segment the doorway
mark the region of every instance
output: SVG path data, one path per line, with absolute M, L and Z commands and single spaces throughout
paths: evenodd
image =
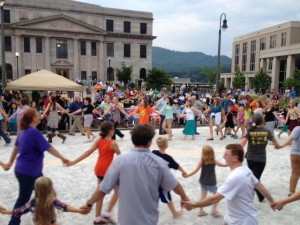
M 56 69 L 56 74 L 57 74 L 69 79 L 69 69 L 56 68 L 58 69 Z

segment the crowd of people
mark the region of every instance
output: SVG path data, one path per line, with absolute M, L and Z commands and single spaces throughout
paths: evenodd
M 9 170 L 16 160 L 15 175 L 19 184 L 19 195 L 12 211 L 0 206 L 0 213 L 12 215 L 9 225 L 20 225 L 20 216 L 28 212 L 34 212 L 34 223 L 40 225 L 56 224 L 55 208 L 64 211 L 86 214 L 90 212 L 95 202 L 96 208 L 94 224 L 104 224 L 115 223 L 110 213 L 119 199 L 118 221 L 121 225 L 144 224 L 158 224 L 158 205 L 159 199 L 168 206 L 174 218 L 180 217 L 184 211 L 175 209 L 170 192 L 173 190 L 181 199 L 182 206 L 188 210 L 199 207 L 198 216 L 207 216 L 204 207 L 214 204 L 211 214 L 216 217 L 220 216 L 216 206 L 224 197 L 227 201 L 227 211 L 224 218 L 227 225 L 239 224 L 250 225 L 258 224 L 253 195 L 255 190 L 261 203 L 266 198 L 274 210 L 281 210 L 286 204 L 300 199 L 300 195 L 296 188 L 300 175 L 300 110 L 295 99 L 287 99 L 288 107 L 281 107 L 279 96 L 275 94 L 267 96 L 260 95 L 256 98 L 236 92 L 225 92 L 218 94 L 200 93 L 193 88 L 176 91 L 158 90 L 143 90 L 129 89 L 123 90 L 117 87 L 105 89 L 95 88 L 95 94 L 83 98 L 73 93 L 50 92 L 42 98 L 39 92 L 28 94 L 5 90 L 1 98 L 0 117 L 0 134 L 7 146 L 12 143 L 11 137 L 16 133 L 16 138 L 10 158 L 7 163 L 0 162 L 4 170 Z M 96 150 L 100 153 L 95 168 L 95 173 L 99 186 L 85 205 L 78 208 L 65 204 L 57 199 L 51 180 L 43 175 L 43 160 L 45 151 L 60 159 L 65 166 L 73 166 L 88 157 Z M 240 144 L 230 144 L 225 147 L 224 163 L 217 161 L 214 155 L 214 149 L 209 145 L 202 146 L 202 155 L 196 168 L 188 173 L 167 152 L 168 142 L 175 138 L 172 131 L 175 123 L 183 126 L 183 142 L 189 134 L 194 141 L 199 122 L 209 124 L 210 137 L 206 140 L 214 142 L 214 132 L 223 140 L 229 135 L 234 139 L 240 138 Z M 261 184 L 260 179 L 266 165 L 266 148 L 270 143 L 278 149 L 291 144 L 291 165 L 292 171 L 290 179 L 289 197 L 276 202 L 267 189 Z M 53 137 L 58 136 L 64 144 L 68 137 L 60 132 L 62 127 L 69 128 L 69 136 L 75 136 L 77 128 L 82 136 L 86 136 L 85 142 L 93 142 L 92 146 L 75 160 L 68 160 L 51 145 Z M 184 179 L 194 175 L 201 169 L 200 181 L 201 197 L 199 201 L 192 202 L 180 184 L 171 173 L 170 169 L 180 170 Z M 128 153 L 122 155 L 116 139 L 116 135 L 122 139 L 124 135 L 119 128 L 122 119 L 130 119 L 134 117 L 134 126 L 131 130 L 131 138 L 134 148 Z M 229 167 L 231 172 L 225 182 L 218 189 L 215 169 L 216 165 L 222 167 Z M 276 126 L 289 133 L 286 142 L 280 146 L 276 140 L 274 130 Z M 156 141 L 159 149 L 151 152 L 150 148 L 155 134 L 155 122 L 159 122 L 158 128 L 159 136 Z M 103 200 L 113 188 L 115 192 L 106 211 L 102 210 Z M 95 135 L 91 127 L 94 120 L 100 120 L 100 136 Z M 47 141 L 40 131 L 47 131 Z M 245 156 L 248 168 L 242 165 Z M 35 197 L 30 200 L 33 191 L 35 191 Z M 212 192 L 212 196 L 207 197 L 207 192 Z M 42 120 L 46 127 L 40 126 Z M 241 136 L 237 134 L 241 127 Z M 132 207 L 126 207 L 129 201 Z M 247 149 L 244 154 L 246 143 Z

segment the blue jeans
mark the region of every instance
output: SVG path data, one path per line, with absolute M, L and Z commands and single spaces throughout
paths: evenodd
M 8 138 L 8 137 L 2 129 L 2 121 L 4 120 L 0 120 L 0 136 L 3 137 L 4 140 L 7 144 L 11 142 L 10 138 Z
M 23 206 L 30 200 L 32 193 L 34 189 L 35 180 L 40 176 L 34 177 L 20 174 L 16 172 L 15 173 L 15 174 L 19 184 L 19 195 L 16 202 L 14 206 L 14 210 Z M 17 217 L 13 215 L 10 220 L 9 224 L 7 225 L 20 225 L 21 221 L 20 217 Z

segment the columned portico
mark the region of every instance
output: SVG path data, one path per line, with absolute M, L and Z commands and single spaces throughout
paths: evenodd
M 262 58 L 261 60 L 260 58 L 260 68 L 264 70 L 262 71 L 266 71 L 267 69 L 267 60 Z
M 273 59 L 272 70 L 271 76 L 272 80 L 271 87 L 272 90 L 278 91 L 279 74 L 280 65 L 280 61 L 278 57 L 274 57 Z
M 73 39 L 74 47 L 74 70 L 73 77 L 71 78 L 76 79 L 78 78 L 81 79 L 80 71 L 79 70 L 79 53 L 78 51 L 79 47 L 79 43 L 78 39 Z
M 290 78 L 288 77 L 292 76 L 293 73 L 295 69 L 295 57 L 292 55 L 288 55 L 287 62 L 286 77 L 286 78 Z
M 98 62 L 99 67 L 98 69 L 100 73 L 99 72 L 99 76 L 100 80 L 106 80 L 105 69 L 104 67 L 105 63 L 104 65 L 105 60 L 104 60 L 106 57 L 104 51 L 104 42 L 102 41 L 100 41 L 99 48 L 99 64 Z

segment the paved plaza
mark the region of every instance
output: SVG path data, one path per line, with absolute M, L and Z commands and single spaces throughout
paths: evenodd
M 74 206 L 79 207 L 84 204 L 96 188 L 97 181 L 94 172 L 94 168 L 98 155 L 97 151 L 88 158 L 75 166 L 68 168 L 62 166 L 61 161 L 48 154 L 45 155 L 44 175 L 50 177 L 53 181 L 59 199 Z M 174 136 L 169 145 L 168 153 L 172 155 L 184 169 L 188 172 L 194 169 L 200 159 L 201 147 L 206 144 L 212 145 L 215 151 L 217 160 L 223 161 L 223 157 L 225 146 L 230 143 L 238 143 L 240 139 L 233 139 L 229 136 L 224 140 L 219 140 L 219 136 L 215 136 L 215 141 L 209 142 L 206 140 L 209 136 L 209 132 L 208 127 L 198 127 L 199 135 L 197 135 L 195 140 L 183 140 L 182 129 L 173 129 Z M 290 171 L 290 156 L 288 147 L 276 151 L 272 145 L 268 145 L 267 150 L 267 164 L 262 177 L 262 182 L 268 188 L 275 199 L 284 197 L 288 194 L 288 190 Z M 255 202 L 259 215 L 259 224 L 264 225 L 272 224 L 285 225 L 294 225 L 299 224 L 298 218 L 300 206 L 300 202 L 288 205 L 280 212 L 273 212 L 270 208 L 268 202 L 259 203 L 256 197 Z M 203 217 L 197 217 L 197 209 L 190 212 L 185 211 L 182 217 L 177 219 L 173 219 L 166 205 L 160 204 L 159 208 L 160 214 L 159 225 L 194 225 L 198 224 L 207 225 L 224 225 L 223 218 L 215 218 L 210 215 Z M 0 204 L 8 208 L 12 208 L 18 193 L 18 185 L 13 170 L 6 172 L 0 169 Z M 61 140 L 55 137 L 53 141 L 53 146 L 60 151 L 63 155 L 71 160 L 74 159 L 91 146 L 91 143 L 83 143 L 84 138 L 78 132 L 75 137 L 69 136 L 65 143 L 61 145 Z M 187 179 L 181 177 L 181 173 L 177 171 L 173 171 L 176 177 L 183 186 L 189 197 L 195 201 L 200 197 L 199 178 L 199 173 Z M 79 214 L 67 213 L 63 213 L 59 215 L 58 220 L 60 225 L 86 225 L 93 224 L 94 214 L 94 210 L 88 215 L 84 216 Z M 123 154 L 132 147 L 129 130 L 124 131 L 125 136 L 123 140 L 116 139 Z M 0 142 L 0 161 L 8 162 L 13 146 L 3 146 L 3 139 Z M 230 171 L 229 168 L 216 168 L 218 185 L 222 184 L 224 180 Z M 22 217 L 22 225 L 28 225 L 32 224 L 32 215 L 28 214 Z M 0 225 L 8 224 L 9 216 L 0 215 Z M 224 214 L 225 206 L 225 201 L 222 200 L 218 208 L 219 212 Z M 179 209 L 179 199 L 176 194 L 173 194 L 174 203 Z M 281 143 L 287 138 L 287 134 L 283 134 L 279 142 Z M 105 210 L 110 195 L 105 198 L 104 208 Z M 113 213 L 117 220 L 117 212 L 118 208 L 116 207 Z M 151 149 L 157 149 L 155 142 L 151 145 Z M 210 212 L 210 206 L 205 211 Z M 127 206 L 130 207 L 130 201 Z

